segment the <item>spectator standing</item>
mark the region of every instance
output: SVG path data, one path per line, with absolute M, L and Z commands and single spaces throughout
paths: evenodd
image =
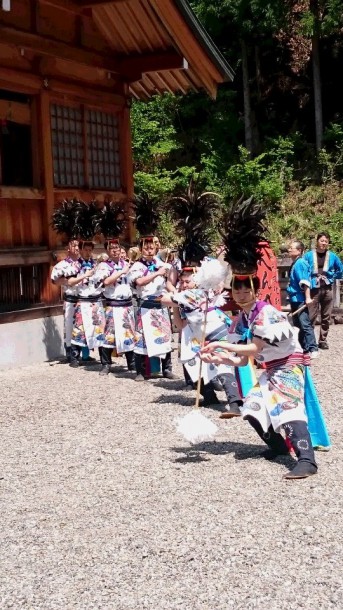
M 319 354 L 314 331 L 310 318 L 308 307 L 311 303 L 310 286 L 311 288 L 310 268 L 308 262 L 303 258 L 304 244 L 298 240 L 293 240 L 289 246 L 288 253 L 292 260 L 292 265 L 290 269 L 289 284 L 287 288 L 292 312 L 295 312 L 304 306 L 303 310 L 293 316 L 293 323 L 299 330 L 299 341 L 305 353 L 310 353 L 310 358 L 316 358 Z
M 320 349 L 328 349 L 327 337 L 328 335 L 333 305 L 333 285 L 335 280 L 343 278 L 343 265 L 338 256 L 333 252 L 329 250 L 330 242 L 330 235 L 326 232 L 322 232 L 317 235 L 315 248 L 304 255 L 305 260 L 307 261 L 310 267 L 311 277 L 311 296 L 312 302 L 309 307 L 309 312 L 312 325 L 315 325 L 316 320 L 319 313 L 321 318 L 320 327 L 319 341 L 318 345 Z

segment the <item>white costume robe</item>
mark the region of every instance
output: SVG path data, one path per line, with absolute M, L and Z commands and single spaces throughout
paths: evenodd
M 132 302 L 132 291 L 127 276 L 122 276 L 113 284 L 104 287 L 103 295 L 105 298 L 105 326 L 103 347 L 108 348 L 113 348 L 119 354 L 133 350 L 134 344 L 135 325 L 134 312 Z M 106 277 L 110 277 L 113 273 L 121 271 L 126 264 L 124 260 L 119 260 L 117 264 L 109 260 L 102 263 L 98 266 L 107 273 Z
M 71 343 L 73 324 L 78 291 L 78 287 L 69 287 L 66 283 L 64 294 L 64 342 L 66 347 L 70 347 Z M 82 259 L 80 258 L 76 260 L 67 257 L 54 266 L 51 273 L 51 279 L 53 282 L 59 279 L 63 278 L 67 279 L 79 275 L 82 265 Z
M 139 306 L 137 311 L 134 352 L 141 355 L 156 356 L 163 358 L 171 351 L 171 338 L 172 334 L 169 313 L 167 307 L 161 307 L 160 299 L 165 289 L 166 279 L 162 276 L 158 276 L 144 287 L 136 286 L 136 280 L 154 272 L 162 266 L 170 267 L 155 257 L 150 263 L 142 259 L 134 264 L 130 270 L 129 277 L 131 284 L 136 288 Z

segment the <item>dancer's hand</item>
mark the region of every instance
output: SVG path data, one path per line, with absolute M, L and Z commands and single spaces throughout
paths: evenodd
M 204 346 L 201 350 L 201 353 L 212 353 L 218 350 L 222 351 L 223 350 L 229 352 L 235 352 L 237 348 L 238 347 L 234 344 L 229 343 L 225 341 L 213 341 Z
M 129 272 L 130 268 L 131 265 L 128 263 L 122 268 L 122 272 L 124 276 L 125 275 Z
M 89 278 L 93 276 L 94 274 L 94 269 L 90 269 L 86 271 L 83 276 L 85 278 Z
M 221 364 L 225 364 L 223 357 L 223 354 L 217 353 L 200 353 L 200 357 L 203 362 L 210 364 L 217 364 L 215 365 Z
M 163 266 L 159 268 L 156 272 L 156 274 L 162 276 L 166 276 L 169 270 L 165 267 Z
M 206 363 L 218 365 L 223 364 L 238 366 L 241 364 L 242 358 L 234 355 L 222 352 L 216 352 L 212 353 L 199 354 L 201 358 Z

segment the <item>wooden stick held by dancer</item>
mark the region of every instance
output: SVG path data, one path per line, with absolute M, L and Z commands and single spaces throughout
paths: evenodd
M 201 342 L 201 349 L 205 346 L 206 333 L 207 316 L 208 310 L 208 294 L 206 294 L 205 309 L 204 323 Z M 199 375 L 197 383 L 195 408 L 199 408 L 200 394 L 201 385 L 202 365 L 202 360 L 200 359 Z

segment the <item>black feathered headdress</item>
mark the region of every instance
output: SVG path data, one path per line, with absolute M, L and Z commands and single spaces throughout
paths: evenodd
M 238 201 L 234 202 L 224 216 L 220 229 L 220 233 L 223 239 L 226 251 L 225 260 L 231 265 L 233 273 L 236 275 L 248 276 L 256 273 L 257 265 L 261 257 L 261 252 L 259 248 L 259 243 L 266 240 L 266 234 L 267 230 L 264 223 L 266 217 L 266 213 L 263 209 L 261 204 L 255 202 L 252 196 L 248 199 L 244 201 L 242 196 Z
M 126 202 L 124 201 L 113 201 L 109 202 L 105 202 L 103 208 L 99 210 L 96 225 L 96 233 L 102 233 L 106 240 L 107 239 L 118 238 L 124 231 L 127 225 Z
M 96 201 L 92 201 L 88 204 L 81 200 L 75 198 L 68 200 L 64 200 L 53 212 L 51 221 L 51 225 L 58 234 L 63 234 L 67 236 L 68 240 L 75 239 L 80 239 L 86 241 L 91 241 L 96 233 L 96 228 L 99 211 Z
M 79 237 L 83 240 L 87 242 L 92 240 L 96 232 L 96 228 L 100 211 L 95 200 L 92 201 L 88 204 L 81 200 L 76 202 L 75 225 L 75 230 Z
M 79 238 L 77 226 L 76 222 L 76 218 L 78 211 L 78 202 L 75 198 L 70 200 L 63 200 L 59 206 L 54 211 L 52 215 L 51 221 L 51 225 L 56 232 L 56 233 L 67 236 L 68 240 L 75 239 Z
M 132 208 L 135 215 L 135 220 L 136 228 L 141 238 L 146 238 L 148 237 L 152 239 L 155 236 L 159 220 L 158 207 L 159 201 L 157 197 L 149 196 L 147 192 L 142 192 L 138 195 L 135 195 L 132 201 Z
M 191 178 L 186 194 L 173 197 L 168 201 L 168 207 L 174 219 L 178 233 L 183 236 L 183 242 L 179 248 L 179 256 L 183 266 L 191 265 L 195 263 L 199 263 L 210 251 L 208 231 L 214 220 L 217 211 L 220 198 L 219 194 L 212 192 L 199 192 L 194 178 Z

